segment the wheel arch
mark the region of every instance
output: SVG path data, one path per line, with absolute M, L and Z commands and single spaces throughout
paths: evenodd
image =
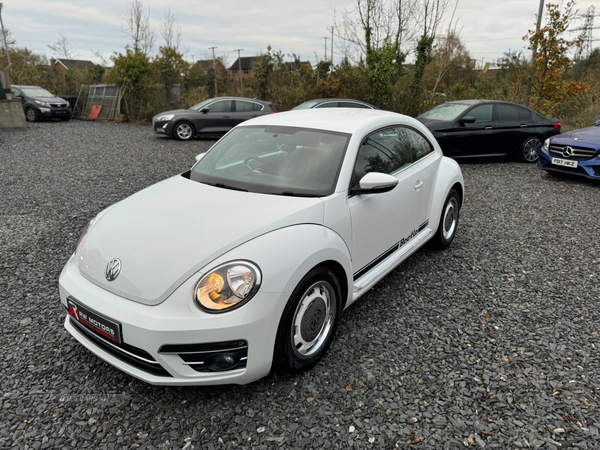
M 345 308 L 347 303 L 349 290 L 348 281 L 348 275 L 346 271 L 342 265 L 338 262 L 334 260 L 326 260 L 312 268 L 309 272 L 317 268 L 323 267 L 328 269 L 332 271 L 340 283 L 340 287 L 342 291 L 342 310 Z

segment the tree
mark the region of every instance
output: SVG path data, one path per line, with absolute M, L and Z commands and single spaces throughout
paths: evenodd
M 151 88 L 154 83 L 152 68 L 147 56 L 139 50 L 134 50 L 127 46 L 125 54 L 116 53 L 110 58 L 113 62 L 113 67 L 105 78 L 108 83 L 113 83 L 121 85 L 125 88 L 124 96 L 126 112 L 132 119 L 138 119 L 142 117 L 145 108 L 149 97 Z
M 167 101 L 171 102 L 171 91 L 174 84 L 181 82 L 183 75 L 187 72 L 189 65 L 187 62 L 183 60 L 183 55 L 174 48 L 165 46 L 161 46 L 159 49 L 159 53 L 152 63 L 153 68 L 157 75 L 157 79 L 161 81 L 164 88 Z
M 132 49 L 134 53 L 139 52 L 147 57 L 152 51 L 155 39 L 154 35 L 154 31 L 150 26 L 149 18 L 150 10 L 145 13 L 141 0 L 133 0 L 126 5 L 126 13 L 122 20 L 125 24 L 122 27 L 123 32 L 129 36 L 132 42 Z
M 169 8 L 165 8 L 165 16 L 163 21 L 161 25 L 162 33 L 161 33 L 165 42 L 165 47 L 174 49 L 174 50 L 178 51 L 181 43 L 181 27 L 177 23 L 175 19 L 174 13 Z
M 537 47 L 538 51 L 535 55 L 533 66 L 534 76 L 532 81 L 534 91 L 530 98 L 530 107 L 537 110 L 546 115 L 557 116 L 560 110 L 560 103 L 565 101 L 568 97 L 589 91 L 589 86 L 581 82 L 572 81 L 568 82 L 562 78 L 571 63 L 566 53 L 572 48 L 576 48 L 584 44 L 580 37 L 570 41 L 565 39 L 563 35 L 567 30 L 570 22 L 575 13 L 573 9 L 576 0 L 569 0 L 562 12 L 560 6 L 555 4 L 547 4 L 547 23 L 539 32 L 531 31 L 522 39 L 529 41 L 528 49 L 532 50 Z
M 74 48 L 72 43 L 65 34 L 59 32 L 59 39 L 53 44 L 48 44 L 48 48 L 49 48 L 54 52 L 54 56 L 57 56 L 64 59 L 71 60 L 76 58 L 76 53 L 74 53 Z

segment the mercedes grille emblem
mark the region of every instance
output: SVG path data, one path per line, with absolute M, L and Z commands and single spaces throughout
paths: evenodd
M 574 152 L 573 148 L 569 146 L 566 146 L 562 152 L 562 156 L 566 158 L 573 156 Z
M 105 276 L 106 278 L 109 282 L 115 280 L 118 276 L 122 267 L 120 259 L 116 258 L 114 258 L 106 265 Z

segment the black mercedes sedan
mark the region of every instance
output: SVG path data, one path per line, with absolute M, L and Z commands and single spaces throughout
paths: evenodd
M 12 85 L 11 92 L 15 99 L 20 99 L 22 103 L 26 119 L 31 122 L 34 122 L 44 118 L 48 119 L 53 118 L 57 118 L 61 120 L 66 121 L 70 119 L 72 114 L 72 110 L 67 100 L 56 96 L 45 89 L 38 86 L 32 86 Z
M 445 156 L 455 158 L 485 156 L 511 155 L 524 162 L 531 163 L 536 162 L 543 142 L 550 137 L 560 133 L 560 122 L 556 119 L 550 119 L 537 112 L 523 106 L 505 101 L 485 100 L 462 100 L 441 104 L 416 117 L 431 131 L 438 141 Z
M 154 116 L 152 120 L 153 129 L 156 133 L 173 137 L 181 141 L 189 140 L 196 136 L 221 136 L 240 123 L 252 118 L 276 112 L 271 103 L 254 99 L 234 97 L 219 97 L 209 99 L 195 105 L 190 108 L 163 112 Z
M 329 98 L 325 98 L 323 99 L 316 99 L 307 101 L 291 109 L 294 110 L 311 109 L 322 108 L 336 108 L 340 107 L 349 108 L 374 109 L 381 109 L 377 107 L 368 103 L 362 101 L 351 99 Z

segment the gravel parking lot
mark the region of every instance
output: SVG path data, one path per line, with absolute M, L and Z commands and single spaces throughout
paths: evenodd
M 59 302 L 57 279 L 88 220 L 107 206 L 155 182 L 187 169 L 214 141 L 179 142 L 154 136 L 149 127 L 71 121 L 67 123 L 35 123 L 26 130 L 0 130 L 0 411 L 0 448 L 125 448 L 129 449 L 314 448 L 600 448 L 600 315 L 598 307 L 600 288 L 600 186 L 586 179 L 554 177 L 528 165 L 507 161 L 481 160 L 462 165 L 467 192 L 457 238 L 446 252 L 419 251 L 343 314 L 338 336 L 323 362 L 308 373 L 297 376 L 275 373 L 249 386 L 193 387 L 157 387 L 145 384 L 104 363 L 71 338 L 63 328 L 64 312 Z

